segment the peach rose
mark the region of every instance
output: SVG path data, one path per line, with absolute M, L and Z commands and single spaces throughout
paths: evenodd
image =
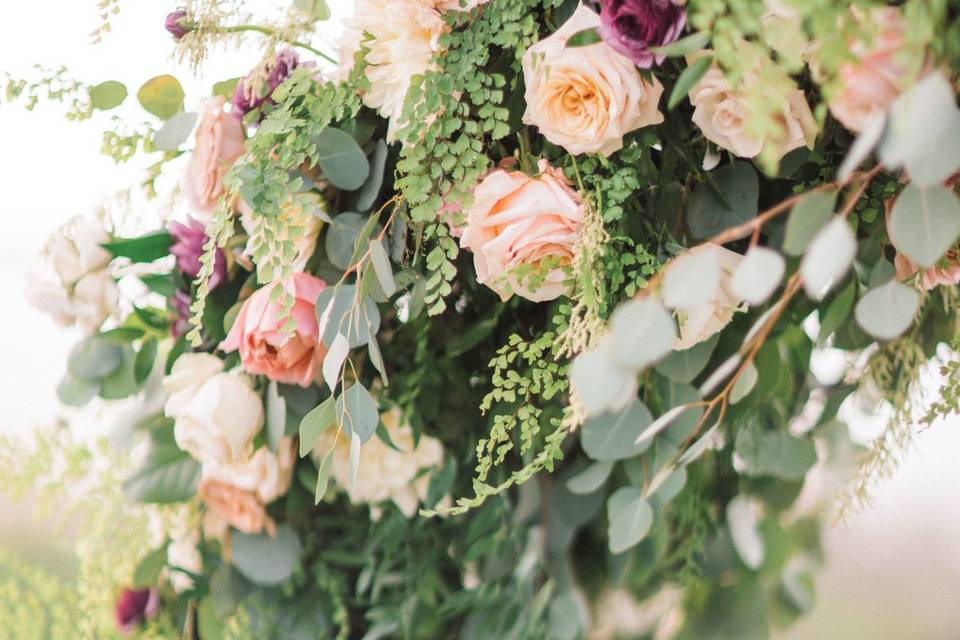
M 262 374 L 275 381 L 307 387 L 312 384 L 320 368 L 327 349 L 321 342 L 315 308 L 316 300 L 327 284 L 315 276 L 304 273 L 294 273 L 283 281 L 273 283 L 258 290 L 244 303 L 226 339 L 221 346 L 225 351 L 239 350 L 244 369 L 251 374 Z M 295 325 L 292 334 L 283 330 L 285 319 L 282 312 L 282 300 L 271 300 L 271 293 L 279 285 L 296 299 L 290 314 Z
M 225 98 L 217 97 L 208 103 L 197 127 L 195 137 L 195 147 L 184 177 L 183 186 L 184 192 L 191 207 L 198 213 L 210 213 L 216 206 L 220 198 L 224 193 L 223 177 L 231 165 L 243 154 L 245 137 L 243 127 L 240 119 L 224 111 Z
M 692 119 L 702 131 L 704 137 L 739 157 L 750 158 L 757 156 L 767 144 L 774 145 L 777 151 L 777 158 L 781 158 L 789 152 L 802 146 L 813 147 L 817 131 L 817 125 L 803 92 L 798 89 L 790 93 L 784 101 L 778 119 L 782 135 L 775 139 L 759 137 L 749 132 L 747 125 L 750 115 L 746 97 L 733 87 L 720 68 L 712 66 L 689 92 L 690 101 L 695 108 Z M 688 58 L 688 62 L 695 60 L 698 56 L 694 55 Z M 743 81 L 750 82 L 748 75 Z
M 271 532 L 274 523 L 266 516 L 265 507 L 286 493 L 291 485 L 294 466 L 296 460 L 295 441 L 291 438 L 285 438 L 279 443 L 276 454 L 265 447 L 259 448 L 249 460 L 233 464 L 204 464 L 199 491 L 210 511 L 204 523 L 207 533 L 221 539 L 228 525 L 248 533 L 258 533 L 265 528 Z
M 212 479 L 202 479 L 198 488 L 198 495 L 215 517 L 224 525 L 229 525 L 244 533 L 253 534 L 261 533 L 265 530 L 272 535 L 275 531 L 275 525 L 271 518 L 267 515 L 264 506 L 259 502 L 254 494 L 224 482 Z
M 583 47 L 567 48 L 566 43 L 576 32 L 600 26 L 600 16 L 582 4 L 567 22 L 554 34 L 530 47 L 523 57 L 527 109 L 523 117 L 524 124 L 535 125 L 548 140 L 574 154 L 597 152 L 608 156 L 623 147 L 623 136 L 635 129 L 662 122 L 664 117 L 658 110 L 658 103 L 664 87 L 655 79 L 650 83 L 645 82 L 633 63 L 603 42 Z
M 833 116 L 848 129 L 855 132 L 862 132 L 870 121 L 885 112 L 902 91 L 908 72 L 905 56 L 907 24 L 898 7 L 885 7 L 872 10 L 866 16 L 860 11 L 851 12 L 854 20 L 859 23 L 870 22 L 867 29 L 876 29 L 874 36 L 868 43 L 857 41 L 850 43 L 854 61 L 843 64 L 839 70 L 839 90 L 829 95 L 828 106 Z
M 540 176 L 531 177 L 520 171 L 494 170 L 476 187 L 473 204 L 467 213 L 467 225 L 461 238 L 461 246 L 472 251 L 478 281 L 494 290 L 505 302 L 514 293 L 535 302 L 554 299 L 568 292 L 569 265 L 573 262 L 575 249 L 585 212 L 581 196 L 570 187 L 560 169 L 549 167 L 545 159 L 539 163 Z

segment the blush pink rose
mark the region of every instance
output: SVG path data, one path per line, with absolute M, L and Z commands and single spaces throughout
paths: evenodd
M 277 282 L 257 290 L 243 305 L 228 336 L 221 346 L 226 351 L 239 350 L 244 369 L 251 374 L 261 374 L 274 381 L 308 387 L 314 382 L 328 348 L 321 342 L 315 308 L 316 300 L 326 286 L 323 280 L 307 273 L 295 273 L 281 282 Z M 292 333 L 283 331 L 282 299 L 271 300 L 271 294 L 277 286 L 281 286 L 296 299 L 291 312 L 295 327 Z
M 960 284 L 960 256 L 955 250 L 950 250 L 936 265 L 922 270 L 905 255 L 898 253 L 895 257 L 894 263 L 898 280 L 906 280 L 911 278 L 919 271 L 920 273 L 916 283 L 923 291 L 929 291 L 939 286 L 950 286 Z
M 216 206 L 224 191 L 223 178 L 229 168 L 244 152 L 244 131 L 240 119 L 224 111 L 225 99 L 218 96 L 208 103 L 197 127 L 195 137 L 195 147 L 184 177 L 183 186 L 184 192 L 191 207 L 198 213 L 209 214 Z
M 908 75 L 908 64 L 905 58 L 907 23 L 897 6 L 872 9 L 866 17 L 859 11 L 853 14 L 853 19 L 876 31 L 873 38 L 866 43 L 858 41 L 851 43 L 851 51 L 855 60 L 842 65 L 839 70 L 839 90 L 830 96 L 828 107 L 835 118 L 848 129 L 854 132 L 862 132 L 870 122 L 884 112 L 901 93 Z
M 540 176 L 531 177 L 520 171 L 495 170 L 480 182 L 474 193 L 474 202 L 467 214 L 467 224 L 461 239 L 461 246 L 472 251 L 478 281 L 494 290 L 505 301 L 515 294 L 535 302 L 551 300 L 567 293 L 569 288 L 569 266 L 574 260 L 578 237 L 585 213 L 581 196 L 569 186 L 561 170 L 549 166 L 545 160 L 540 160 Z

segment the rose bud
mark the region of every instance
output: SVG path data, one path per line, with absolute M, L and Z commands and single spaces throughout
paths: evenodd
M 187 12 L 183 9 L 179 9 L 167 15 L 165 22 L 165 29 L 173 36 L 175 40 L 180 40 L 188 33 L 193 31 L 193 24 L 187 18 Z
M 630 59 L 640 68 L 649 68 L 655 64 L 661 64 L 666 57 L 662 54 L 655 54 L 650 49 L 667 45 L 677 40 L 685 25 L 686 17 L 683 7 L 672 0 L 601 0 L 601 25 L 598 31 L 605 42 L 616 51 Z
M 115 604 L 115 619 L 118 629 L 123 633 L 130 633 L 143 621 L 154 616 L 159 609 L 159 597 L 156 589 L 138 589 L 125 588 L 120 595 Z
M 264 104 L 272 101 L 272 94 L 292 73 L 300 64 L 299 57 L 297 53 L 289 49 L 285 49 L 277 54 L 276 59 L 270 64 L 265 87 L 266 95 L 254 95 L 250 82 L 250 76 L 237 84 L 233 100 L 234 107 L 239 114 L 244 115 L 260 107 Z

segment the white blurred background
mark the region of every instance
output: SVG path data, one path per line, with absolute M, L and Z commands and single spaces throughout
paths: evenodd
M 827 533 L 828 566 L 818 577 L 816 610 L 782 637 L 786 640 L 956 640 L 960 633 L 960 420 L 955 418 L 918 434 L 897 475 L 877 488 L 873 507 Z M 0 221 L 0 367 L 0 434 L 26 434 L 34 427 L 51 424 L 59 413 L 54 389 L 63 372 L 67 352 L 78 337 L 28 305 L 24 297 L 25 277 L 51 231 L 70 217 L 91 212 L 104 197 L 138 183 L 142 169 L 149 164 L 142 157 L 120 167 L 99 153 L 101 132 L 111 115 L 98 114 L 92 122 L 72 123 L 63 118 L 64 106 L 43 103 L 31 114 L 18 104 L 0 105 Z M 0 42 L 0 69 L 18 77 L 31 77 L 34 63 L 51 68 L 65 63 L 74 77 L 92 85 L 110 79 L 125 82 L 132 94 L 147 77 L 171 72 L 183 82 L 191 108 L 208 95 L 214 81 L 244 74 L 257 60 L 256 48 L 218 53 L 210 60 L 201 79 L 171 59 L 172 44 L 163 27 L 164 17 L 176 4 L 154 1 L 120 2 L 121 12 L 112 18 L 113 29 L 99 45 L 90 45 L 89 33 L 99 24 L 95 0 L 32 0 L 5 7 L 4 32 Z M 0 546 L 39 535 L 26 507 L 0 501 Z M 132 97 L 116 112 L 135 125 L 147 117 Z M 337 18 L 350 12 L 350 0 L 329 0 Z M 264 0 L 258 3 L 267 9 L 277 3 Z M 331 35 L 338 28 L 336 18 L 329 26 Z

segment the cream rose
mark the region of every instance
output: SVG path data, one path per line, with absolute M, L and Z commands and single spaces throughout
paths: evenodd
M 606 157 L 623 147 L 623 136 L 635 129 L 662 122 L 664 117 L 658 110 L 658 103 L 664 88 L 655 78 L 651 84 L 645 82 L 633 63 L 602 42 L 584 47 L 568 48 L 566 43 L 576 32 L 600 26 L 600 16 L 581 4 L 571 18 L 554 34 L 530 47 L 524 56 L 522 64 L 526 86 L 525 96 L 527 107 L 522 122 L 537 127 L 548 140 L 573 154 L 600 153 Z
M 850 131 L 862 132 L 870 122 L 884 113 L 902 91 L 910 75 L 909 57 L 906 51 L 906 37 L 907 23 L 898 7 L 876 8 L 865 14 L 854 6 L 851 10 L 851 18 L 873 32 L 873 38 L 867 42 L 854 41 L 849 46 L 855 60 L 843 64 L 839 70 L 839 88 L 828 95 L 828 106 L 832 115 Z M 916 56 L 918 70 L 922 56 Z
M 34 306 L 49 314 L 62 326 L 76 325 L 89 334 L 94 332 L 110 317 L 116 313 L 119 300 L 119 291 L 115 281 L 108 269 L 112 256 L 101 245 L 110 241 L 110 236 L 98 220 L 91 218 L 77 217 L 70 220 L 51 237 L 44 249 L 47 269 L 32 269 L 27 278 L 27 297 Z
M 693 248 L 677 256 L 671 263 L 675 264 L 682 260 L 693 258 L 704 252 L 714 252 L 720 269 L 718 286 L 708 301 L 690 308 L 677 308 L 679 330 L 679 336 L 674 345 L 674 350 L 684 350 L 706 340 L 723 329 L 732 319 L 736 312 L 745 310 L 745 304 L 732 292 L 731 279 L 744 256 L 716 244 L 706 243 Z M 669 262 L 665 269 L 671 269 Z
M 363 102 L 389 120 L 387 141 L 394 141 L 400 125 L 404 102 L 413 76 L 422 74 L 430 68 L 437 49 L 440 36 L 447 27 L 433 0 L 356 0 L 354 7 L 354 14 L 346 23 L 340 46 L 340 66 L 338 74 L 341 79 L 347 78 L 352 70 L 355 56 L 362 46 L 367 48 L 365 73 L 371 85 L 363 96 Z
M 217 97 L 207 104 L 196 129 L 195 138 L 195 146 L 183 179 L 183 189 L 189 203 L 197 214 L 209 214 L 217 205 L 220 198 L 225 192 L 223 178 L 230 166 L 243 154 L 245 137 L 241 120 L 234 115 L 225 112 L 224 107 L 226 100 L 222 97 Z
M 777 158 L 781 158 L 789 152 L 802 146 L 813 147 L 817 131 L 817 125 L 803 92 L 798 89 L 790 92 L 784 101 L 777 119 L 782 134 L 775 139 L 758 137 L 749 132 L 747 124 L 751 116 L 745 96 L 736 90 L 718 67 L 712 66 L 690 91 L 689 98 L 695 108 L 692 119 L 707 139 L 739 157 L 750 158 L 757 156 L 769 144 L 775 149 Z M 750 76 L 745 76 L 744 82 L 751 82 Z M 691 61 L 697 59 L 695 55 L 687 59 Z
M 541 175 L 533 178 L 520 171 L 495 170 L 482 180 L 474 192 L 474 201 L 467 214 L 467 224 L 461 239 L 461 246 L 472 251 L 478 282 L 487 285 L 507 301 L 514 293 L 535 302 L 554 299 L 568 292 L 569 266 L 573 261 L 579 233 L 584 217 L 584 208 L 581 196 L 569 186 L 561 170 L 549 167 L 544 159 L 540 161 Z
M 82 277 L 70 286 L 66 287 L 37 272 L 31 272 L 27 277 L 27 299 L 37 308 L 53 317 L 56 322 L 62 326 L 77 326 L 86 333 L 92 333 L 98 330 L 105 321 L 116 313 L 119 302 L 119 291 L 113 277 L 106 271 L 97 271 Z
M 335 429 L 327 429 L 314 450 L 315 459 L 322 460 L 332 449 L 331 475 L 338 486 L 347 492 L 351 502 L 371 504 L 375 518 L 379 513 L 379 504 L 390 500 L 408 517 L 415 515 L 420 502 L 426 499 L 431 472 L 421 474 L 422 470 L 438 466 L 443 462 L 444 452 L 441 443 L 432 437 L 423 434 L 415 448 L 412 428 L 402 420 L 402 414 L 398 408 L 382 414 L 381 419 L 391 440 L 399 450 L 389 447 L 376 436 L 363 445 L 361 452 L 361 468 L 356 484 L 352 485 L 349 456 L 349 439 Z
M 264 505 L 269 504 L 286 493 L 290 488 L 296 456 L 296 446 L 293 438 L 283 438 L 278 445 L 276 454 L 266 447 L 261 447 L 247 460 L 232 464 L 223 464 L 212 462 L 204 465 L 202 471 L 202 479 L 218 481 L 251 493 Z
M 175 421 L 174 435 L 178 446 L 203 464 L 233 464 L 244 460 L 251 454 L 253 438 L 262 426 L 264 418 L 262 402 L 253 389 L 249 377 L 242 374 L 220 372 L 222 365 L 217 358 L 208 354 L 183 354 L 175 363 L 170 375 L 165 378 L 164 386 L 170 395 L 165 407 L 165 414 Z

